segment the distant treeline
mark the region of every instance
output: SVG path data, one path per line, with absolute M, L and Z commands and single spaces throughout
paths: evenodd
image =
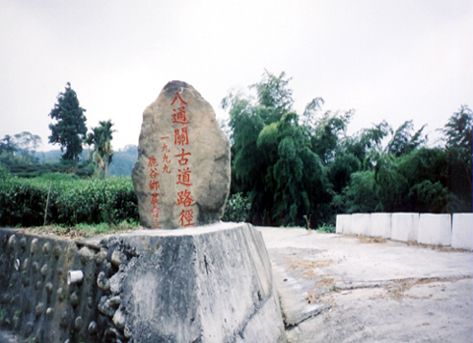
M 315 97 L 300 115 L 293 110 L 292 89 L 288 86 L 290 81 L 283 72 L 278 76 L 266 73 L 260 82 L 250 87 L 249 95 L 231 93 L 221 104 L 229 109 L 230 117 L 227 130 L 232 142 L 232 172 L 231 203 L 238 207 L 231 210 L 244 214 L 246 219 L 254 223 L 268 225 L 307 225 L 316 226 L 333 222 L 335 213 L 387 211 L 444 212 L 472 212 L 472 111 L 466 106 L 462 106 L 450 118 L 441 131 L 443 141 L 435 147 L 427 145 L 425 126 L 415 129 L 412 121 L 407 121 L 394 130 L 385 120 L 353 135 L 347 135 L 346 130 L 354 111 L 340 112 L 322 111 L 323 99 Z
M 229 94 L 222 102 L 222 106 L 229 111 L 229 121 L 222 125 L 231 142 L 232 158 L 232 176 L 231 193 L 223 219 L 267 225 L 305 225 L 313 227 L 334 223 L 335 213 L 370 212 L 380 211 L 393 212 L 403 211 L 426 212 L 472 212 L 472 139 L 473 113 L 467 105 L 461 105 L 440 130 L 442 140 L 435 146 L 428 144 L 425 125 L 416 129 L 410 119 L 394 129 L 385 120 L 351 135 L 347 135 L 347 127 L 355 111 L 323 111 L 323 98 L 314 98 L 299 115 L 293 108 L 292 90 L 284 73 L 277 75 L 266 73 L 260 82 L 250 87 L 249 94 Z M 51 221 L 67 222 L 68 218 L 76 222 L 122 219 L 129 215 L 131 220 L 137 220 L 136 199 L 132 194 L 131 181 L 107 181 L 106 175 L 130 176 L 137 157 L 137 147 L 131 145 L 117 151 L 111 149 L 112 122 L 103 122 L 88 135 L 87 142 L 95 149 L 78 152 L 72 160 L 67 160 L 60 151 L 35 152 L 40 138 L 26 131 L 0 140 L 0 170 L 4 175 L 0 189 L 0 222 L 25 225 L 40 222 L 47 195 L 45 183 L 51 172 L 71 174 L 83 178 L 90 178 L 89 182 L 69 180 L 76 201 L 69 197 L 65 181 L 57 190 L 53 179 L 54 195 L 53 208 L 57 209 L 47 213 Z M 109 199 L 100 196 L 110 185 L 117 192 Z M 18 177 L 40 177 L 37 183 Z M 105 211 L 97 207 L 101 200 L 106 201 Z M 101 131 L 107 133 L 100 144 Z M 107 171 L 105 163 L 111 159 L 111 163 Z M 105 178 L 102 183 L 93 181 L 98 178 Z M 3 207 L 9 209 L 9 220 Z M 73 212 L 62 212 L 62 206 Z
M 80 163 L 74 163 L 60 159 L 63 153 L 59 150 L 44 151 L 24 150 L 18 150 L 14 152 L 7 152 L 1 149 L 0 144 L 0 164 L 7 168 L 13 174 L 22 177 L 34 177 L 49 173 L 64 173 L 75 174 L 82 177 L 90 176 L 94 174 L 94 165 L 90 162 L 91 151 L 86 149 L 80 153 Z M 110 165 L 108 171 L 109 176 L 130 176 L 138 154 L 136 145 L 127 145 L 122 149 L 115 151 Z

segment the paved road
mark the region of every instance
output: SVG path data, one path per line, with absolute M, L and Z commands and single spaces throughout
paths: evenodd
M 361 239 L 333 234 L 320 234 L 300 229 L 261 228 L 270 255 L 283 309 L 288 325 L 287 331 L 290 342 L 421 342 L 473 342 L 473 253 L 448 250 L 438 250 L 388 241 L 376 241 L 372 239 Z

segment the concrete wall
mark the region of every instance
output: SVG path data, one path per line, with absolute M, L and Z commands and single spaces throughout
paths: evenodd
M 391 225 L 392 217 L 391 213 L 372 213 L 370 216 L 370 226 L 368 234 L 369 236 L 376 237 L 389 238 L 391 235 Z
M 278 298 L 273 281 L 270 261 L 261 234 L 248 224 L 222 223 L 203 227 L 173 230 L 139 230 L 124 234 L 78 242 L 70 240 L 30 235 L 18 230 L 0 229 L 0 329 L 12 332 L 18 336 L 18 341 L 59 343 L 130 342 L 150 343 L 159 342 L 286 342 L 285 331 Z M 68 271 L 81 271 L 84 275 L 80 282 L 68 284 Z
M 410 241 L 416 241 L 418 236 L 419 224 L 419 213 L 392 213 L 392 223 L 391 234 L 390 238 L 393 240 L 401 241 L 405 242 Z
M 358 213 L 354 214 L 345 214 L 337 215 L 337 222 L 336 232 L 340 234 L 350 234 L 363 235 L 375 237 L 381 237 L 397 241 L 408 242 L 416 242 L 420 244 L 450 246 L 454 248 L 473 250 L 473 213 L 458 213 L 451 216 L 450 214 L 410 213 Z
M 350 226 L 351 216 L 352 215 L 345 214 L 341 214 L 336 216 L 336 233 L 344 233 L 342 232 L 348 233 L 351 228 Z
M 473 213 L 458 213 L 453 215 L 452 237 L 451 242 L 451 246 L 455 248 L 459 248 L 464 249 L 473 250 Z
M 452 226 L 451 225 L 451 218 L 450 214 L 432 214 L 424 213 L 420 215 L 419 229 L 417 241 L 422 244 L 437 245 L 449 246 L 451 243 Z
M 353 234 L 360 235 L 368 235 L 370 227 L 370 214 L 366 213 L 359 213 L 355 214 L 352 214 L 351 224 L 352 232 Z

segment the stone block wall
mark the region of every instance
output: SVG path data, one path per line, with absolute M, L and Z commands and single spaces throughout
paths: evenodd
M 438 214 L 424 213 L 372 213 L 370 214 L 343 214 L 337 215 L 336 228 L 336 232 L 340 234 L 350 234 L 363 235 L 388 239 L 405 242 L 414 242 L 422 244 L 440 246 L 449 246 L 460 249 L 473 250 L 473 213 Z
M 108 280 L 118 271 L 120 263 L 126 263 L 127 255 L 120 262 L 116 261 L 115 247 L 92 245 L 85 245 L 69 240 L 29 235 L 12 230 L 2 229 L 0 233 L 0 328 L 11 331 L 30 342 L 114 342 L 125 339 L 123 329 L 115 316 L 120 304 L 120 296 L 112 296 Z M 68 271 L 82 271 L 82 280 L 69 284 L 67 279 Z

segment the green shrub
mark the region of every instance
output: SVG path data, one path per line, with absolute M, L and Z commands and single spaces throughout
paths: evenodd
M 223 218 L 221 218 L 225 221 L 236 222 L 244 222 L 248 220 L 251 207 L 251 202 L 248 197 L 241 193 L 235 193 L 230 196 L 227 202 Z
M 103 222 L 112 223 L 118 223 L 125 220 L 138 221 L 137 201 L 132 184 L 131 178 L 120 177 L 101 180 L 93 179 L 80 179 L 75 176 L 55 173 L 29 179 L 14 177 L 4 177 L 0 183 L 0 225 L 15 226 L 35 226 L 43 224 L 47 198 L 49 192 L 49 197 L 46 220 L 48 224 L 59 224 L 74 225 L 80 223 L 94 224 Z
M 319 232 L 324 233 L 335 233 L 336 231 L 336 229 L 334 225 L 327 224 L 323 224 L 319 226 L 318 226 L 316 230 Z

